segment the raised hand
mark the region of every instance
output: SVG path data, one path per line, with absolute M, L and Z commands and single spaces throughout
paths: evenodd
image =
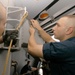
M 41 27 L 38 21 L 33 19 L 31 21 L 33 27 L 39 30 Z

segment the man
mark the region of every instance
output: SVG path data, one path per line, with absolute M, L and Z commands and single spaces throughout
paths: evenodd
M 0 43 L 6 42 L 7 40 L 8 44 L 7 42 L 8 46 L 10 44 L 10 40 L 13 39 L 13 45 L 16 44 L 16 40 L 17 34 L 18 32 L 16 30 L 10 33 L 8 33 L 4 35 L 3 34 L 5 29 L 6 19 L 6 10 L 4 6 L 0 3 Z
M 66 16 L 65 16 L 59 19 L 55 26 L 54 25 L 53 30 L 54 36 L 55 38 L 60 40 L 60 42 L 56 42 L 52 39 L 50 35 L 45 32 L 40 26 L 38 22 L 35 20 L 31 20 L 32 26 L 30 28 L 30 36 L 28 44 L 28 51 L 31 55 L 43 58 L 47 61 L 50 61 L 50 65 L 49 63 L 51 70 L 51 75 L 75 75 L 75 15 L 68 15 Z M 45 44 L 38 44 L 35 39 L 34 34 L 35 36 L 35 29 L 33 28 L 36 28 L 41 36 L 47 43 Z
M 4 6 L 0 3 L 0 42 L 2 42 L 2 35 L 4 31 L 5 27 L 6 19 L 6 10 Z
M 20 74 L 23 75 L 31 75 L 31 71 L 32 72 L 36 70 L 38 69 L 30 66 L 30 61 L 27 61 L 27 65 L 26 63 L 24 67 L 23 65 L 23 69 L 22 67 Z

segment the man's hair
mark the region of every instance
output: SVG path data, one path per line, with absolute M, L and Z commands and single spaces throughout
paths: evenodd
M 66 17 L 67 19 L 67 24 L 75 26 L 75 15 L 65 15 L 67 16 L 63 16 L 62 18 Z
M 75 20 L 75 15 L 67 15 L 68 18 L 74 20 Z
M 67 17 L 69 19 L 75 19 L 75 15 L 67 15 L 62 17 Z

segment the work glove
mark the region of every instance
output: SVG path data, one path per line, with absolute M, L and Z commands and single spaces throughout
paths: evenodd
M 19 31 L 15 30 L 11 32 L 7 32 L 4 36 L 3 34 L 3 41 L 6 46 L 9 46 L 11 40 L 13 40 L 12 45 L 15 45 L 17 41 L 17 39 L 16 39 L 18 36 L 18 32 Z

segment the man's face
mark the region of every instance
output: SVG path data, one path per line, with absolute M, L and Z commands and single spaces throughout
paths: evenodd
M 63 40 L 65 36 L 66 32 L 66 26 L 64 18 L 61 18 L 56 24 L 53 28 L 54 34 L 54 36 L 56 39 Z
M 0 22 L 0 37 L 4 31 L 5 27 L 6 19 L 6 11 L 4 7 L 2 7 L 2 13 L 1 11 L 2 20 Z

